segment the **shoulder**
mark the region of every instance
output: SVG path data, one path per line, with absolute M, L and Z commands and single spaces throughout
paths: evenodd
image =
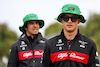
M 55 41 L 59 39 L 60 37 L 60 35 L 53 37 L 48 40 L 49 41 Z
M 60 37 L 60 35 L 53 37 L 48 40 L 47 40 L 46 44 L 47 46 L 51 46 L 55 45 Z
M 89 46 L 93 46 L 96 45 L 94 41 L 90 38 L 86 36 L 81 34 L 81 38 L 80 36 L 81 40 L 82 40 L 88 44 Z
M 91 38 L 90 38 L 86 36 L 81 34 L 81 35 L 83 38 L 85 40 L 89 42 L 95 43 L 94 42 Z
M 47 39 L 43 37 L 42 40 L 47 41 L 49 39 Z
M 11 45 L 11 49 L 16 49 L 20 44 L 20 40 L 17 40 L 16 42 Z

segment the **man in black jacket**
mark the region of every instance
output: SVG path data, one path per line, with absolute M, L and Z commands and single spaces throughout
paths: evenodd
M 84 18 L 80 13 L 81 13 L 79 7 L 77 5 L 73 4 L 67 4 L 62 7 L 62 12 L 57 18 L 58 21 L 62 23 L 63 27 L 63 29 L 60 35 L 57 36 L 50 39 L 46 42 L 46 44 L 43 56 L 43 67 L 99 67 L 98 53 L 96 48 L 96 44 L 89 38 L 85 36 L 80 33 L 79 32 L 78 25 L 81 21 L 81 23 L 85 23 L 86 20 Z
M 42 67 L 42 56 L 44 49 L 46 39 L 42 37 L 41 32 L 40 34 L 39 29 L 43 27 L 44 26 L 44 22 L 43 20 L 39 20 L 37 15 L 32 13 L 27 15 L 23 18 L 24 25 L 23 23 L 23 25 L 19 27 L 20 31 L 24 33 L 19 37 L 18 41 L 15 42 L 11 47 L 10 55 L 9 58 L 7 67 Z

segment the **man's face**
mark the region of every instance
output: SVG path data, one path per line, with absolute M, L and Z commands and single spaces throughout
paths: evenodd
M 25 28 L 26 32 L 26 34 L 31 35 L 33 35 L 38 34 L 39 30 L 39 22 L 37 21 L 28 21 L 27 23 L 27 27 Z
M 72 14 L 64 14 L 61 19 L 61 23 L 63 24 L 64 30 L 68 32 L 72 32 L 76 30 L 78 27 L 78 25 L 81 19 L 76 15 Z

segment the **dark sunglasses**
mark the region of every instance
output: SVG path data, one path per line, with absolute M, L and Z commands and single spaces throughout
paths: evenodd
M 70 17 L 71 19 L 72 22 L 76 22 L 79 17 L 77 16 L 67 17 L 69 16 L 62 16 L 62 19 L 66 22 L 70 21 L 69 20 Z

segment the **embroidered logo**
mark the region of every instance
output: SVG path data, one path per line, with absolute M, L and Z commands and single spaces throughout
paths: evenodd
M 21 50 L 25 50 L 25 48 L 27 45 L 27 43 L 26 45 L 24 41 L 21 41 L 21 45 L 19 46 L 23 49 Z
M 45 41 L 43 40 L 38 41 L 41 43 L 45 43 Z
M 97 50 L 96 52 L 96 56 L 99 56 Z
M 63 57 L 68 57 L 68 54 L 66 53 L 60 53 L 60 55 L 59 53 L 57 57 L 61 59 L 65 58 Z
M 62 50 L 62 45 L 63 47 L 64 43 L 63 44 L 61 39 L 58 39 L 58 41 L 56 45 L 57 47 L 58 45 L 59 50 Z
M 31 15 L 31 17 L 36 17 L 36 15 Z
M 95 60 L 99 60 L 99 58 L 98 55 L 99 57 L 97 50 L 96 53 Z
M 25 53 L 24 52 L 23 57 L 29 58 L 27 57 L 34 55 L 30 52 L 29 53 Z
M 58 43 L 62 43 L 62 40 L 60 39 L 59 38 Z
M 70 57 L 75 58 L 82 60 L 84 60 L 86 58 L 78 56 L 74 53 L 72 53 L 71 52 Z
M 41 58 L 43 54 L 43 50 L 34 50 L 34 57 L 37 58 Z
M 33 58 L 33 51 L 31 49 L 30 51 L 26 51 L 20 52 L 18 53 L 19 59 L 19 60 L 30 59 L 28 58 Z
M 69 60 L 70 58 L 70 60 L 82 63 L 87 64 L 89 59 L 89 55 L 83 53 L 72 51 L 70 51 L 70 55 L 69 53 L 68 55 L 69 51 L 60 51 L 62 52 L 57 52 L 50 54 L 51 59 L 52 63 L 56 62 L 56 61 Z
M 80 45 L 81 43 L 80 47 L 85 48 L 86 48 L 86 44 L 87 44 L 89 43 L 79 40 Z
M 75 8 L 71 7 L 67 8 L 70 10 L 75 10 Z

